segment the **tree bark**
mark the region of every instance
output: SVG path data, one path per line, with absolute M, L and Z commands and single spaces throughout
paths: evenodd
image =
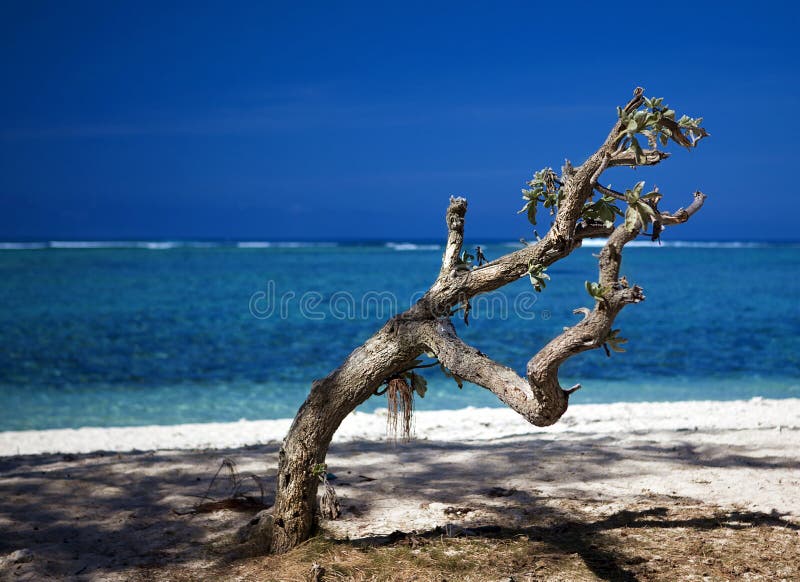
M 273 530 L 271 551 L 275 553 L 285 552 L 308 538 L 314 530 L 317 489 L 320 482 L 314 471 L 315 466 L 324 463 L 331 439 L 345 417 L 371 396 L 386 378 L 405 369 L 422 351 L 414 337 L 401 325 L 391 320 L 364 344 L 352 352 L 341 366 L 323 379 L 313 382 L 310 394 L 298 412 L 280 450 L 276 501 L 273 513 Z
M 563 174 L 563 193 L 553 226 L 542 240 L 480 266 L 469 268 L 461 260 L 467 202 L 462 198 L 451 198 L 446 217 L 448 235 L 440 272 L 426 294 L 411 309 L 393 318 L 325 378 L 313 382 L 309 396 L 299 410 L 280 450 L 276 497 L 270 550 L 275 553 L 285 552 L 307 539 L 314 530 L 317 492 L 320 480 L 314 468 L 323 464 L 331 439 L 345 417 L 371 396 L 384 382 L 411 368 L 419 354 L 428 353 L 457 376 L 489 390 L 534 425 L 547 426 L 556 422 L 568 408 L 569 395 L 581 386 L 562 389 L 557 372 L 562 363 L 576 354 L 603 346 L 610 337 L 613 320 L 624 306 L 645 299 L 640 287 L 631 285 L 620 274 L 623 246 L 638 236 L 645 226 L 642 221 L 612 227 L 580 219 L 595 189 L 624 201 L 625 195 L 600 186 L 597 181 L 605 169 L 611 166 L 655 165 L 668 157 L 667 153 L 653 149 L 635 154 L 631 149 L 621 150 L 619 144 L 631 126 L 625 122 L 644 102 L 641 89 L 635 90 L 633 99 L 620 112 L 620 118 L 599 149 L 580 166 Z M 604 291 L 591 310 L 583 307 L 575 311 L 584 314 L 584 320 L 566 329 L 531 357 L 524 378 L 459 339 L 450 320 L 454 308 L 466 307 L 474 296 L 495 290 L 526 275 L 533 266 L 541 269 L 567 256 L 587 238 L 609 237 L 598 259 L 598 281 Z M 656 210 L 657 201 L 647 200 L 659 225 L 667 226 L 685 222 L 702 206 L 706 196 L 697 192 L 691 205 L 672 214 Z

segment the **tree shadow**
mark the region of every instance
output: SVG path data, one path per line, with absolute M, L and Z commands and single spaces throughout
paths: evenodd
M 425 531 L 408 533 L 399 531 L 383 536 L 372 536 L 340 542 L 362 548 L 377 547 L 391 545 L 419 545 L 421 540 L 432 540 L 448 537 L 469 537 L 474 539 L 495 540 L 512 539 L 524 536 L 531 541 L 543 543 L 554 552 L 565 556 L 577 554 L 586 566 L 594 575 L 603 580 L 628 582 L 639 580 L 639 576 L 625 567 L 641 563 L 642 559 L 632 558 L 603 544 L 603 536 L 612 530 L 627 528 L 669 529 L 686 528 L 705 531 L 725 529 L 740 530 L 762 525 L 800 531 L 800 526 L 786 521 L 777 514 L 735 511 L 719 513 L 706 517 L 668 518 L 670 511 L 667 507 L 655 507 L 642 510 L 621 510 L 607 517 L 593 521 L 576 520 L 550 507 L 547 525 L 538 525 L 516 528 L 488 525 L 466 528 L 439 526 Z
M 181 564 L 201 559 L 215 543 L 223 543 L 230 531 L 249 518 L 251 514 L 227 511 L 193 515 L 188 510 L 201 501 L 224 456 L 231 453 L 245 457 L 250 464 L 257 463 L 262 474 L 265 454 L 276 454 L 276 446 L 244 451 L 174 451 L 25 456 L 0 459 L 0 557 L 25 548 L 33 553 L 33 559 L 26 563 L 5 565 L 19 575 L 26 573 L 32 579 L 54 577 L 72 579 L 104 577 L 133 571 L 153 564 L 166 563 Z M 227 495 L 227 484 L 220 477 L 210 494 L 217 499 Z M 273 486 L 269 481 L 266 486 L 270 493 Z M 6 573 L 0 565 L 0 578 Z M 258 495 L 254 483 L 250 489 Z
M 588 521 L 579 508 L 599 501 L 586 487 L 595 483 L 595 491 L 602 491 L 613 467 L 615 478 L 636 477 L 662 463 L 719 469 L 754 468 L 764 472 L 800 468 L 794 458 L 760 456 L 754 448 L 678 442 L 668 446 L 643 440 L 620 445 L 612 438 L 587 435 L 565 437 L 536 434 L 509 439 L 471 442 L 414 441 L 396 445 L 377 441 L 334 443 L 327 462 L 344 509 L 343 519 L 327 524 L 344 529 L 351 539 L 366 540 L 404 526 L 440 534 L 431 526 L 456 521 L 459 527 L 487 536 L 528 535 L 581 556 L 589 567 L 610 579 L 625 579 L 625 558 L 591 540 L 614 527 L 633 527 L 657 518 L 657 527 L 734 528 L 737 514 L 742 523 L 778 524 L 777 517 L 757 513 L 727 514 L 727 519 L 711 516 L 680 525 L 678 520 L 666 520 L 653 511 L 618 511 L 610 517 Z M 37 558 L 21 567 L 39 577 L 89 578 L 123 576 L 136 569 L 168 563 L 178 567 L 209 559 L 221 561 L 233 542 L 236 531 L 250 519 L 253 513 L 225 511 L 196 515 L 175 513 L 196 503 L 205 492 L 223 457 L 234 457 L 242 471 L 261 476 L 271 504 L 278 444 L 234 449 L 202 451 L 172 451 L 0 457 L 0 557 L 22 548 L 30 549 Z M 428 526 L 392 524 L 391 506 L 404 505 L 428 516 Z M 435 511 L 416 508 L 437 502 L 441 507 Z M 622 504 L 610 493 L 601 501 Z M 491 495 L 492 488 L 500 488 L 497 498 Z M 459 515 L 459 508 L 476 511 Z M 456 514 L 444 512 L 453 505 Z M 217 498 L 225 492 L 212 491 Z

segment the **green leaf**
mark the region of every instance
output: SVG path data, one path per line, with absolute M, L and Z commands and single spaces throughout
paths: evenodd
M 634 136 L 631 139 L 630 149 L 634 152 L 635 162 L 639 166 L 644 160 L 644 154 L 642 149 L 638 141 Z
M 536 225 L 536 203 L 529 203 L 527 209 L 527 217 L 529 221 L 532 225 Z
M 594 282 L 586 281 L 585 284 L 586 289 L 590 296 L 592 296 L 595 300 L 599 301 L 603 300 L 604 297 L 608 290 L 607 288 L 603 287 L 598 283 Z
M 601 222 L 607 227 L 612 226 L 617 215 L 622 216 L 622 211 L 615 205 L 616 199 L 609 196 L 604 196 L 593 203 L 584 205 L 581 216 L 588 221 L 597 221 Z
M 630 232 L 632 232 L 639 228 L 640 217 L 637 211 L 633 205 L 630 205 L 626 211 L 625 216 L 625 228 Z
M 529 222 L 536 225 L 536 213 L 538 204 L 542 203 L 544 207 L 550 209 L 550 214 L 555 215 L 557 209 L 563 197 L 563 190 L 559 183 L 559 179 L 556 173 L 550 168 L 546 168 L 535 172 L 533 178 L 527 182 L 529 189 L 522 189 L 523 198 L 528 202 L 519 213 L 526 212 Z
M 535 263 L 532 260 L 529 264 L 528 274 L 535 291 L 540 292 L 546 287 L 546 281 L 550 279 L 549 275 L 545 273 L 546 267 Z
M 425 377 L 421 375 L 412 372 L 410 375 L 410 379 L 412 388 L 420 397 L 420 398 L 424 398 L 425 394 L 427 390 L 427 381 Z
M 636 210 L 641 220 L 642 228 L 646 228 L 650 222 L 650 217 L 644 209 L 647 205 L 640 204 L 636 206 Z
M 656 212 L 651 205 L 641 200 L 645 200 L 643 198 L 636 204 L 639 208 L 640 213 L 644 213 L 646 215 L 651 219 L 656 218 Z

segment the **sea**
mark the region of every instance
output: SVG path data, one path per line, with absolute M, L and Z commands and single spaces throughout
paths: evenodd
M 436 242 L 110 241 L 0 242 L 0 430 L 181 424 L 293 417 L 315 379 L 323 377 L 394 314 L 403 311 L 429 287 L 438 272 L 442 249 Z M 596 350 L 569 359 L 561 368 L 562 386 L 583 385 L 571 398 L 572 403 L 749 399 L 800 397 L 800 245 L 751 242 L 647 242 L 626 248 L 622 272 L 630 282 L 643 286 L 647 301 L 624 308 L 616 323 L 625 353 Z M 459 312 L 452 316 L 461 337 L 487 354 L 523 373 L 528 359 L 552 337 L 581 318 L 573 310 L 594 305 L 584 282 L 597 280 L 596 246 L 585 246 L 546 271 L 551 277 L 542 293 L 536 293 L 526 277 L 500 291 L 474 299 L 468 326 Z M 467 383 L 461 389 L 435 366 L 422 370 L 430 389 L 414 406 L 429 410 L 502 405 L 488 390 Z M 489 260 L 521 247 L 516 241 L 468 240 L 468 249 L 479 245 Z M 385 396 L 369 399 L 359 410 L 372 411 L 386 406 Z

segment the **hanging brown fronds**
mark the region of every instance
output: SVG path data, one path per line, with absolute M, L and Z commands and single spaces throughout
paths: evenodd
M 409 441 L 411 437 L 411 424 L 413 412 L 413 390 L 411 386 L 405 378 L 396 377 L 389 380 L 386 392 L 388 409 L 387 426 L 387 435 L 393 440 L 397 440 L 398 424 L 402 416 L 402 422 L 400 426 L 400 436 L 403 441 Z

